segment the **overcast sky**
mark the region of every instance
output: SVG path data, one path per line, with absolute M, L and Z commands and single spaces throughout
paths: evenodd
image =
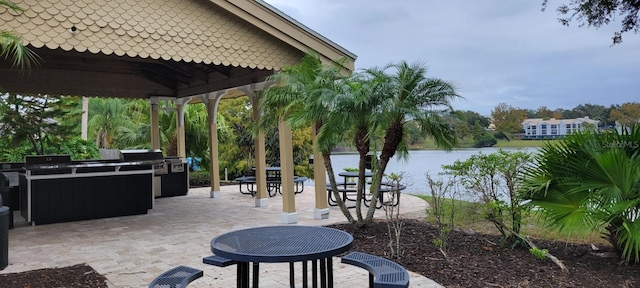
M 356 68 L 363 69 L 403 60 L 410 62 L 423 61 L 429 67 L 428 76 L 455 82 L 459 92 L 465 99 L 454 103 L 454 108 L 460 110 L 472 110 L 487 116 L 498 103 L 504 102 L 518 108 L 535 109 L 543 105 L 551 109 L 559 108 L 570 109 L 580 104 L 589 103 L 607 106 L 640 100 L 640 34 L 626 33 L 622 44 L 611 47 L 611 36 L 620 26 L 616 23 L 599 29 L 580 27 L 574 22 L 571 27 L 562 26 L 557 20 L 556 5 L 570 0 L 552 0 L 547 12 L 541 12 L 541 0 L 514 1 L 510 0 L 441 0 L 265 0 L 270 4 L 308 27 L 357 55 Z

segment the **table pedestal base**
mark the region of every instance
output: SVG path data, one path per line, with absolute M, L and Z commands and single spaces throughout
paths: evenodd
M 320 265 L 319 270 L 318 267 L 318 261 L 316 260 L 312 261 L 312 288 L 318 288 L 318 270 L 320 271 L 320 287 L 325 288 L 333 288 L 333 271 L 332 258 L 325 259 L 320 259 Z M 302 272 L 303 270 L 302 279 L 302 288 L 308 288 L 308 266 L 307 261 L 302 261 Z M 290 287 L 295 287 L 295 282 L 294 263 L 290 263 Z
M 237 288 L 249 288 L 249 263 L 245 262 L 239 262 L 237 268 Z M 252 277 L 252 287 L 259 287 L 259 263 L 252 263 L 253 274 Z

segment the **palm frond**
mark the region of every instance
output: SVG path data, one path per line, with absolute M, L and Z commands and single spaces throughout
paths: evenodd
M 5 59 L 12 58 L 12 67 L 18 67 L 21 69 L 30 69 L 32 65 L 38 64 L 41 59 L 36 53 L 22 44 L 22 40 L 21 36 L 12 32 L 6 31 L 0 31 L 0 57 L 4 57 Z
M 13 3 L 9 1 L 1 0 L 0 1 L 0 6 L 4 6 L 13 11 L 17 13 L 21 13 L 24 12 L 24 9 Z
M 619 239 L 618 243 L 622 248 L 622 254 L 627 262 L 631 262 L 640 263 L 640 221 L 635 221 L 624 221 L 623 223 L 617 231 Z
M 633 128 L 628 132 L 609 132 L 601 135 L 593 131 L 587 131 L 574 134 L 565 139 L 546 144 L 535 158 L 535 164 L 524 169 L 522 197 L 531 201 L 529 205 L 539 208 L 540 212 L 550 225 L 562 229 L 580 229 L 584 227 L 594 229 L 600 225 L 607 226 L 607 238 L 628 261 L 639 261 L 638 254 L 640 239 L 637 223 L 640 215 L 640 161 L 638 147 L 632 143 L 640 143 L 640 130 Z M 624 145 L 611 145 L 611 143 L 620 143 Z

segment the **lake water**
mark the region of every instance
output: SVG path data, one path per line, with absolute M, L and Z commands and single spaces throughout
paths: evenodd
M 480 153 L 489 154 L 498 151 L 498 148 L 478 148 L 474 149 L 461 149 L 450 152 L 438 150 L 421 150 L 409 151 L 409 156 L 407 160 L 398 160 L 396 155 L 390 161 L 385 172 L 386 174 L 395 173 L 404 173 L 404 177 L 402 183 L 408 187 L 403 192 L 414 194 L 430 194 L 427 188 L 427 182 L 425 174 L 428 172 L 433 177 L 443 170 L 440 166 L 452 164 L 457 160 L 466 160 L 472 155 Z M 343 172 L 345 168 L 358 168 L 359 154 L 339 154 L 331 156 L 333 168 L 338 180 L 342 178 L 338 176 L 338 173 Z M 536 148 L 522 148 L 518 149 L 512 148 L 504 149 L 502 150 L 513 151 L 523 150 L 528 151 L 536 151 Z

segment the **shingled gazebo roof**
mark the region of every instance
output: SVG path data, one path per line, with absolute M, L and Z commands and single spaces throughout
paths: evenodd
M 43 93 L 69 95 L 146 98 L 156 96 L 179 98 L 259 82 L 279 68 L 297 63 L 305 51 L 316 50 L 327 62 L 344 56 L 349 60 L 344 68 L 352 71 L 355 55 L 302 25 L 262 1 L 242 0 L 24 0 L 12 2 L 27 10 L 20 15 L 10 11 L 0 11 L 0 30 L 14 31 L 23 36 L 24 42 L 43 58 L 42 63 L 28 74 L 11 69 L 8 61 L 0 60 L 0 86 L 14 93 Z

